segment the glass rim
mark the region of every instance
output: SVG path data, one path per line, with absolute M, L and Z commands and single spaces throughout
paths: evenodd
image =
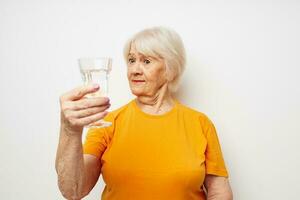
M 113 61 L 111 57 L 81 57 L 77 59 L 78 61 L 79 67 L 81 72 L 87 70 L 98 69 L 102 69 L 107 71 L 110 72 L 112 67 L 112 61 Z

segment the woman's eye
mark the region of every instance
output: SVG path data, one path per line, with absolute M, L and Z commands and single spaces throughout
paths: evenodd
M 132 64 L 133 63 L 136 61 L 132 58 L 130 58 L 129 57 L 128 62 Z
M 150 64 L 152 62 L 148 59 L 145 59 L 144 62 L 146 64 Z

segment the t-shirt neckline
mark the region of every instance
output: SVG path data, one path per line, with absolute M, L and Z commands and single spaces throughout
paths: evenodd
M 171 109 L 165 113 L 157 115 L 147 113 L 143 111 L 142 110 L 137 104 L 137 100 L 136 98 L 132 100 L 132 105 L 133 103 L 134 108 L 137 112 L 138 113 L 149 118 L 153 118 L 153 119 L 157 118 L 161 118 L 166 117 L 170 115 L 176 111 L 179 103 L 177 99 L 173 99 L 174 103 L 173 107 L 171 108 L 173 109 Z

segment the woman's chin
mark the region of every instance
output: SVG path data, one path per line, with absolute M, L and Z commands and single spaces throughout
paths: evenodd
M 131 91 L 133 95 L 138 96 L 142 96 L 144 93 L 145 92 L 141 89 L 135 88 L 131 88 Z

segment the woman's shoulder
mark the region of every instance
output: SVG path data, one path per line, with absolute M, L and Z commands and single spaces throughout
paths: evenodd
M 196 118 L 202 122 L 204 123 L 208 123 L 211 122 L 211 121 L 207 114 L 203 112 L 191 107 L 180 102 L 178 102 L 179 108 L 180 111 L 181 109 L 181 112 L 188 116 L 193 117 L 191 118 Z

